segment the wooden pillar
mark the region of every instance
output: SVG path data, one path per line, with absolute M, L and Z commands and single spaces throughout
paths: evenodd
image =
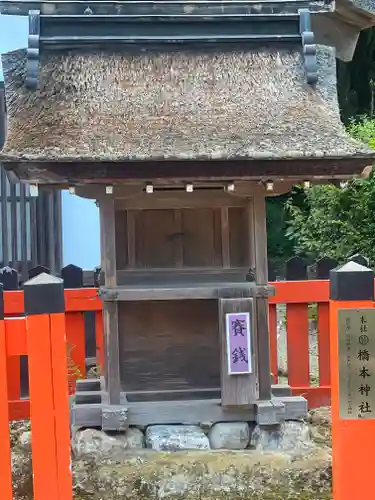
M 249 207 L 249 243 L 250 265 L 255 268 L 256 285 L 268 285 L 267 235 L 266 220 L 266 200 L 265 196 L 257 194 L 251 199 Z M 259 400 L 270 400 L 272 396 L 271 390 L 270 361 L 269 327 L 268 314 L 268 298 L 259 297 L 255 299 L 255 315 L 257 354 L 257 360 L 259 391 Z
M 247 407 L 253 404 L 258 398 L 256 379 L 256 370 L 254 369 L 253 336 L 254 323 L 253 318 L 253 298 L 246 297 L 246 290 L 243 298 L 238 291 L 232 293 L 236 298 L 219 298 L 219 322 L 221 353 L 221 402 L 223 407 Z
M 120 385 L 119 346 L 118 317 L 118 306 L 117 302 L 103 302 L 103 309 L 104 330 L 105 342 L 105 370 L 106 388 L 108 392 L 108 403 L 111 405 L 120 405 Z M 105 288 L 116 288 L 117 284 L 116 254 L 115 223 L 115 202 L 113 196 L 108 195 L 100 199 L 99 205 L 100 213 L 101 249 L 101 265 L 105 278 Z

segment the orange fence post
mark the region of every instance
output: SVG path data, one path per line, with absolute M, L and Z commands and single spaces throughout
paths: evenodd
M 332 422 L 332 456 L 333 496 L 334 500 L 373 500 L 374 494 L 373 453 L 375 446 L 375 384 L 371 383 L 375 380 L 375 311 L 373 307 L 374 291 L 374 282 L 373 271 L 354 262 L 349 263 L 331 272 L 330 295 L 330 339 Z
M 286 312 L 287 334 L 288 380 L 290 387 L 304 388 L 310 386 L 309 359 L 309 345 L 308 322 L 308 303 L 302 304 L 287 304 Z
M 27 335 L 29 363 L 30 409 L 31 421 L 34 500 L 42 500 L 52 498 L 59 500 L 72 500 L 70 453 L 70 444 L 68 392 L 66 339 L 65 330 L 63 280 L 46 274 L 41 274 L 24 284 L 25 313 L 27 317 Z
M 29 404 L 29 400 L 20 398 L 20 396 L 15 398 L 13 393 L 13 397 L 9 390 L 9 360 L 13 360 L 17 358 L 20 360 L 20 355 L 28 355 L 27 346 L 27 341 L 26 318 L 24 317 L 17 317 L 5 318 L 4 322 L 6 331 L 7 367 L 8 379 L 8 389 L 9 411 L 9 420 L 26 420 L 30 418 Z
M 21 378 L 20 356 L 12 356 L 8 357 L 7 364 L 7 373 L 8 395 L 9 399 L 12 400 L 17 401 L 21 399 L 21 383 L 20 376 Z
M 85 329 L 84 316 L 83 312 L 70 312 L 65 315 L 66 327 L 67 347 L 69 355 L 68 364 L 69 380 L 71 392 L 74 392 L 76 380 L 86 378 L 86 357 L 85 334 Z
M 318 303 L 318 318 L 317 322 L 318 340 L 318 353 L 319 375 L 319 385 L 322 387 L 330 387 L 330 344 L 329 307 L 329 303 Z
M 13 500 L 12 485 L 11 451 L 10 444 L 8 402 L 7 373 L 7 359 L 6 336 L 4 317 L 3 287 L 0 283 L 0 490 L 2 500 Z
M 68 379 L 66 370 L 67 362 L 66 327 L 65 316 L 62 311 L 61 313 L 50 314 L 50 321 L 52 340 L 52 366 L 54 401 L 56 442 L 57 466 L 57 473 L 59 493 L 59 500 L 72 500 L 72 494 L 71 454 L 70 433 L 70 420 Z
M 277 332 L 277 310 L 275 304 L 271 304 L 269 307 L 269 333 L 270 351 L 271 371 L 274 385 L 278 383 L 278 355 Z

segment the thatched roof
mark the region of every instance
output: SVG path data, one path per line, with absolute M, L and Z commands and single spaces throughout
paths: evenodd
M 6 131 L 6 118 L 5 97 L 5 93 L 4 84 L 1 80 L 0 83 L 0 150 L 3 146 L 5 141 Z
M 300 50 L 229 51 L 134 53 L 49 54 L 43 57 L 40 66 L 40 91 L 28 90 L 24 85 L 26 52 L 21 50 L 2 55 L 8 115 L 8 134 L 2 154 L 2 159 L 35 161 L 78 160 L 120 161 L 125 160 L 197 159 L 226 159 L 230 158 L 271 159 L 324 157 L 329 158 L 372 157 L 375 153 L 347 136 L 340 121 L 336 95 L 335 57 L 332 49 L 318 48 L 319 83 L 315 89 L 307 84 Z

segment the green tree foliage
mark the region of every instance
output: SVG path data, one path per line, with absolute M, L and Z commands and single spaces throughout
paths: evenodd
M 268 257 L 276 269 L 291 256 L 299 253 L 314 259 L 319 256 L 327 255 L 344 260 L 351 253 L 362 252 L 369 256 L 374 255 L 375 231 L 371 219 L 371 210 L 375 189 L 373 176 L 367 181 L 353 181 L 343 190 L 330 185 L 314 187 L 305 194 L 303 190 L 296 188 L 290 195 L 267 199 L 268 239 Z M 375 148 L 375 120 L 371 119 L 375 117 L 375 27 L 361 32 L 353 59 L 349 64 L 337 60 L 338 94 L 342 119 L 353 136 Z M 363 119 L 363 115 L 370 117 Z
M 268 254 L 269 258 L 275 270 L 281 269 L 285 261 L 290 257 L 294 255 L 294 244 L 292 239 L 286 237 L 287 226 L 286 219 L 286 204 L 288 197 L 286 194 L 285 196 L 271 197 L 267 199 L 267 226 Z
M 296 203 L 292 196 L 285 203 L 286 212 L 289 216 L 286 222 L 287 228 L 286 235 L 293 243 L 295 253 L 304 255 L 313 259 L 325 256 L 329 256 L 344 262 L 351 254 L 360 253 L 368 257 L 375 263 L 375 176 L 372 172 L 368 179 L 353 179 L 344 187 L 338 187 L 331 184 L 314 186 L 306 191 L 303 203 Z M 365 142 L 375 148 L 375 120 L 365 119 L 360 122 L 352 123 L 348 128 L 349 132 L 356 138 Z
M 295 207 L 301 207 L 305 206 L 305 199 L 303 190 L 295 187 L 292 192 L 281 196 L 267 198 L 267 228 L 268 250 L 268 258 L 277 274 L 283 272 L 283 267 L 286 260 L 295 255 L 295 244 L 292 238 L 287 236 L 288 228 L 288 200 L 292 198 Z

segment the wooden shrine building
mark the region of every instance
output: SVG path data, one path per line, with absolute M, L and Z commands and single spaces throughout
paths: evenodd
M 345 1 L 267 0 L 135 2 L 0 0 L 4 13 L 29 14 L 29 46 L 2 56 L 8 115 L 7 138 L 0 158 L 4 166 L 24 182 L 71 188 L 77 195 L 97 200 L 100 208 L 103 285 L 100 292 L 104 302 L 106 359 L 101 383 L 86 381 L 73 409 L 74 424 L 118 430 L 129 424 L 188 423 L 242 419 L 268 425 L 306 414 L 306 400 L 291 396 L 288 386 L 271 386 L 268 323 L 268 296 L 274 293 L 267 279 L 266 197 L 288 192 L 293 184 L 322 182 L 353 177 L 373 162 L 374 151 L 348 137 L 340 121 L 336 91 L 335 52 L 349 54 L 345 42 L 332 27 L 350 27 L 352 35 L 374 22 L 374 13 Z

